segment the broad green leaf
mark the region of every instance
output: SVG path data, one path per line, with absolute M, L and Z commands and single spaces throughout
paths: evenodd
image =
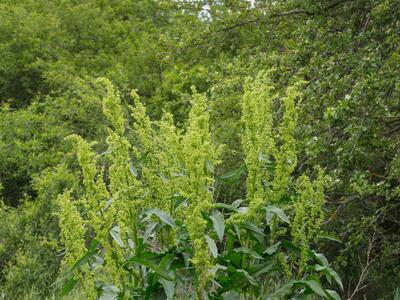
M 300 256 L 301 252 L 300 248 L 294 245 L 291 241 L 285 240 L 281 242 L 283 247 L 284 248 L 289 251 L 298 256 Z
M 305 280 L 304 283 L 307 286 L 314 292 L 319 295 L 325 298 L 327 297 L 327 296 L 323 288 L 320 283 L 313 279 L 308 279 L 310 280 Z
M 232 291 L 228 291 L 222 294 L 223 300 L 240 300 L 240 294 L 236 293 L 238 292 Z
M 261 229 L 259 228 L 254 224 L 250 222 L 247 221 L 242 224 L 241 223 L 241 227 L 245 229 L 251 234 L 262 244 L 264 243 L 264 237 L 265 235 Z
M 324 239 L 334 241 L 340 243 L 344 243 L 341 240 L 334 236 L 326 233 L 321 233 L 316 236 L 316 239 Z
M 79 268 L 83 265 L 87 263 L 92 256 L 96 254 L 96 253 L 100 250 L 96 248 L 98 243 L 99 242 L 95 240 L 91 242 L 93 243 L 92 244 L 89 250 L 86 254 L 81 257 L 73 266 L 70 271 L 72 272 L 73 271 Z
M 162 278 L 161 277 L 158 281 L 163 287 L 165 294 L 168 300 L 173 299 L 174 299 L 175 289 L 175 282 L 173 281 L 169 281 Z
M 161 277 L 167 280 L 172 281 L 174 280 L 173 275 L 172 277 L 169 273 L 162 269 L 162 268 L 151 261 L 147 259 L 139 257 L 130 257 L 125 263 L 125 265 L 133 263 L 136 263 L 144 266 L 147 267 L 153 271 Z
M 300 282 L 295 280 L 291 280 L 277 290 L 272 294 L 271 294 L 264 299 L 273 300 L 285 299 L 284 295 L 285 296 L 291 292 L 294 285 L 294 284 Z
M 205 235 L 205 238 L 209 247 L 211 253 L 214 258 L 216 258 L 218 255 L 218 250 L 215 242 L 212 238 L 207 235 Z
M 65 296 L 66 295 L 70 292 L 71 292 L 73 288 L 74 288 L 77 281 L 75 278 L 71 277 L 72 278 L 69 278 L 63 286 L 61 292 L 61 296 Z
M 239 168 L 225 174 L 221 176 L 216 176 L 219 181 L 225 184 L 233 184 L 237 183 L 241 176 L 246 170 L 246 169 L 245 165 L 241 165 Z
M 235 270 L 239 273 L 243 274 L 250 283 L 255 286 L 258 286 L 259 284 L 247 271 L 240 269 Z
M 337 292 L 333 290 L 325 290 L 325 291 L 328 295 L 331 300 L 341 300 L 341 298 Z
M 237 207 L 235 207 L 235 206 L 223 203 L 215 203 L 214 206 L 215 208 L 226 209 L 234 211 L 238 211 Z
M 159 265 L 162 269 L 167 270 L 165 271 L 171 270 L 171 266 L 174 260 L 174 256 L 170 253 L 164 255 L 161 260 Z
M 154 230 L 157 226 L 160 223 L 156 222 L 150 222 L 146 227 L 146 229 L 143 235 L 143 240 L 145 243 L 152 234 Z
M 260 235 L 265 236 L 264 232 L 258 227 L 253 223 L 247 221 L 245 222 L 240 226 L 243 228 L 247 229 L 248 231 L 256 233 Z
M 314 259 L 322 265 L 325 266 L 329 267 L 329 263 L 325 256 L 323 254 L 319 253 L 317 253 L 313 250 L 312 250 L 307 251 L 307 252 L 309 256 L 310 257 Z
M 343 284 L 341 279 L 339 275 L 335 270 L 330 267 L 327 268 L 327 269 L 330 275 L 333 277 L 340 287 L 343 292 L 344 289 Z
M 217 235 L 220 242 L 222 242 L 224 234 L 225 228 L 225 224 L 223 215 L 218 211 L 216 210 L 215 209 L 210 217 L 211 221 L 212 219 L 214 229 Z
M 337 272 L 333 269 L 331 267 L 327 266 L 316 265 L 316 271 L 322 272 L 328 276 L 332 277 L 338 284 L 340 287 L 342 291 L 343 289 L 343 284 L 340 277 Z
M 289 219 L 282 209 L 279 208 L 275 206 L 268 206 L 265 208 L 267 216 L 267 220 L 270 220 L 271 218 L 269 215 L 275 214 L 276 215 L 284 222 L 287 223 L 289 223 Z
M 213 266 L 210 270 L 211 273 L 215 273 L 219 271 L 217 270 L 226 270 L 227 268 L 228 267 L 218 264 L 217 264 Z
M 282 242 L 279 242 L 267 248 L 264 252 L 265 253 L 269 255 L 271 255 L 275 253 L 279 250 L 281 243 Z
M 242 253 L 247 254 L 253 257 L 254 258 L 259 259 L 263 259 L 263 257 L 261 256 L 255 251 L 246 247 L 240 247 L 233 250 L 238 253 Z
M 170 215 L 158 209 L 151 208 L 153 209 L 147 209 L 145 212 L 148 216 L 155 215 L 164 223 L 174 228 L 178 227 L 177 226 L 174 221 Z
M 175 211 L 184 203 L 189 199 L 182 196 L 179 194 L 174 194 L 172 198 L 171 199 L 173 206 L 174 211 Z
M 273 261 L 268 261 L 265 263 L 253 266 L 251 266 L 251 273 L 249 270 L 249 272 L 252 276 L 257 277 L 262 274 L 266 273 L 270 271 L 274 268 L 275 264 L 275 262 Z
M 147 151 L 143 154 L 142 154 L 141 158 L 140 156 L 136 163 L 137 166 L 140 167 L 141 167 L 146 160 L 150 153 L 150 151 Z
M 235 200 L 233 203 L 232 201 L 232 206 L 236 207 L 236 208 L 240 206 L 240 204 L 241 204 L 245 201 L 242 199 L 239 199 Z

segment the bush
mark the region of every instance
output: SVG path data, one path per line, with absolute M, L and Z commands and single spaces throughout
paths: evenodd
M 314 181 L 304 174 L 296 180 L 292 174 L 296 165 L 296 149 L 293 134 L 297 120 L 296 99 L 300 97 L 301 81 L 289 87 L 284 95 L 276 98 L 268 73 L 261 72 L 254 81 L 248 80 L 243 99 L 243 129 L 242 140 L 245 156 L 244 166 L 225 175 L 215 175 L 215 168 L 220 162 L 221 147 L 214 144 L 209 128 L 209 112 L 206 98 L 194 91 L 186 130 L 182 131 L 175 127 L 171 115 L 166 112 L 160 121 L 151 121 L 136 93 L 132 91 L 135 107 L 130 108 L 133 121 L 131 138 L 124 132 L 127 123 L 118 93 L 107 79 L 98 80 L 107 89 L 103 103 L 103 112 L 111 124 L 107 139 L 108 149 L 103 155 L 93 152 L 92 145 L 76 134 L 67 138 L 73 143 L 82 172 L 83 195 L 76 194 L 76 190 L 68 189 L 59 196 L 61 240 L 65 248 L 63 271 L 67 280 L 60 292 L 67 295 L 77 284 L 91 300 L 105 295 L 119 298 L 154 297 L 215 299 L 243 295 L 251 300 L 261 297 L 277 299 L 315 295 L 331 299 L 340 299 L 336 292 L 322 286 L 335 280 L 343 289 L 340 278 L 323 255 L 311 249 L 321 235 L 324 176 L 321 170 Z M 246 193 L 243 200 L 239 199 L 229 204 L 216 202 L 218 185 L 235 183 L 246 170 L 247 176 Z M 272 125 L 276 121 L 272 104 L 278 101 L 283 112 L 277 132 L 272 131 Z M 99 159 L 104 155 L 108 158 L 105 165 Z

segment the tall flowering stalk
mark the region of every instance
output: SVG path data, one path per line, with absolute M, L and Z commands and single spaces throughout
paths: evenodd
M 208 213 L 212 206 L 213 196 L 211 189 L 214 182 L 212 175 L 207 167 L 207 163 L 217 163 L 217 152 L 213 144 L 209 128 L 209 114 L 207 110 L 207 104 L 205 96 L 195 93 L 192 100 L 192 108 L 189 115 L 187 131 L 182 140 L 183 160 L 184 168 L 186 172 L 182 186 L 182 194 L 189 199 L 188 206 L 185 211 L 185 217 L 184 221 L 188 231 L 194 251 L 192 262 L 196 268 L 199 279 L 199 289 L 203 288 L 210 276 L 209 270 L 211 266 L 210 256 L 208 252 L 208 246 L 205 237 L 207 223 L 202 216 L 203 213 Z
M 299 82 L 294 85 L 289 87 L 286 91 L 286 94 L 283 98 L 282 102 L 284 110 L 281 123 L 279 126 L 279 138 L 280 146 L 275 148 L 272 154 L 275 161 L 275 167 L 273 185 L 273 195 L 272 199 L 275 203 L 279 202 L 284 193 L 286 192 L 290 177 L 296 166 L 297 165 L 296 140 L 294 136 L 294 132 L 297 125 L 297 121 L 298 115 L 295 100 L 301 96 L 299 89 L 301 82 Z
M 77 209 L 71 200 L 71 191 L 66 191 L 58 197 L 58 202 L 60 207 L 59 220 L 60 230 L 61 228 L 60 239 L 65 249 L 65 255 L 62 262 L 63 268 L 71 268 L 76 262 L 79 259 L 86 253 L 84 234 L 85 235 L 84 223 Z M 77 277 L 82 281 L 82 285 L 87 299 L 96 299 L 96 295 L 94 282 L 91 275 L 86 268 L 85 270 L 75 271 Z
M 296 146 L 294 134 L 297 123 L 297 112 L 295 101 L 301 94 L 299 90 L 300 82 L 288 88 L 282 98 L 275 92 L 273 83 L 270 77 L 270 72 L 260 72 L 253 82 L 248 79 L 245 86 L 242 107 L 242 121 L 244 128 L 242 136 L 242 144 L 245 156 L 245 162 L 248 174 L 247 179 L 247 193 L 248 211 L 244 214 L 232 216 L 231 221 L 239 221 L 249 220 L 257 223 L 261 221 L 263 215 L 262 210 L 267 204 L 278 204 L 281 198 L 287 190 L 290 183 L 290 177 L 295 168 L 297 163 Z M 283 110 L 282 119 L 277 130 L 275 130 L 276 114 L 274 110 L 275 100 L 280 99 Z
M 270 175 L 263 167 L 266 161 L 275 150 L 275 146 L 273 136 L 273 117 L 272 112 L 273 90 L 273 86 L 268 73 L 260 72 L 254 82 L 247 81 L 243 98 L 242 111 L 242 121 L 244 125 L 244 131 L 242 137 L 242 143 L 245 156 L 245 163 L 248 171 L 247 182 L 247 199 L 249 206 L 246 218 L 253 220 L 260 218 L 260 210 L 265 203 L 266 191 L 263 184 L 263 180 L 270 181 Z
M 112 254 L 116 252 L 114 243 L 110 239 L 110 231 L 113 225 L 116 213 L 114 205 L 109 202 L 110 196 L 103 179 L 103 170 L 97 168 L 97 157 L 96 153 L 92 151 L 91 146 L 93 146 L 77 135 L 72 135 L 66 138 L 73 142 L 80 166 L 82 170 L 83 180 L 83 184 L 85 191 L 84 195 L 80 202 L 84 206 L 86 214 L 86 221 L 87 227 L 92 229 L 95 238 L 103 248 L 105 261 L 104 267 L 107 273 L 111 275 L 114 279 L 114 284 L 121 286 L 120 282 L 121 272 L 118 271 L 118 267 Z
M 291 226 L 291 232 L 294 243 L 300 246 L 302 250 L 302 254 L 300 263 L 299 274 L 301 274 L 307 262 L 307 257 L 306 252 L 309 248 L 310 243 L 318 232 L 324 219 L 323 207 L 325 200 L 323 191 L 325 178 L 322 171 L 319 170 L 318 176 L 314 183 L 310 181 L 309 177 L 305 176 L 300 177 L 297 182 L 297 188 L 299 195 L 294 204 L 294 219 Z
M 106 90 L 106 94 L 103 100 L 103 112 L 112 126 L 108 128 L 108 135 L 106 140 L 108 145 L 108 157 L 111 163 L 108 171 L 109 185 L 109 189 L 112 201 L 111 205 L 115 211 L 115 220 L 121 240 L 127 246 L 129 242 L 129 237 L 131 237 L 135 246 L 134 255 L 139 244 L 138 231 L 138 215 L 142 207 L 144 193 L 141 182 L 137 178 L 131 174 L 131 155 L 130 151 L 132 147 L 125 135 L 125 127 L 127 122 L 124 115 L 119 94 L 114 88 L 111 82 L 105 78 L 101 78 L 97 81 L 102 84 Z M 121 282 L 116 286 L 123 287 L 126 280 L 122 266 L 124 260 L 122 248 L 116 246 L 111 253 L 116 268 L 113 271 L 114 282 Z M 143 281 L 137 277 L 136 282 Z
M 141 179 L 146 188 L 145 202 L 148 207 L 154 207 L 165 211 L 169 211 L 169 204 L 166 200 L 166 194 L 163 176 L 161 172 L 161 166 L 164 162 L 159 160 L 158 158 L 160 150 L 157 139 L 155 129 L 154 130 L 155 125 L 147 115 L 145 106 L 141 103 L 138 96 L 134 90 L 131 94 L 134 101 L 134 107 L 130 107 L 132 117 L 134 121 L 133 128 L 135 138 L 133 150 L 137 158 L 145 156 L 146 158 L 141 167 Z
M 172 114 L 165 112 L 161 120 L 157 124 L 158 128 L 157 143 L 157 151 L 154 156 L 157 164 L 161 180 L 162 180 L 161 189 L 159 196 L 163 204 L 164 210 L 169 212 L 172 216 L 175 213 L 173 208 L 174 204 L 172 198 L 179 190 L 181 176 L 178 175 L 182 173 L 183 166 L 181 162 L 183 156 L 181 142 L 182 137 L 181 133 L 174 124 L 173 118 Z
M 58 202 L 60 207 L 59 220 L 61 231 L 60 237 L 63 244 L 65 248 L 65 255 L 63 259 L 63 265 L 72 266 L 86 251 L 84 236 L 85 234 L 84 226 L 84 222 L 81 217 L 75 206 L 71 201 L 70 191 L 66 191 L 58 197 Z
M 143 193 L 140 182 L 132 175 L 130 170 L 131 162 L 130 152 L 131 146 L 128 140 L 125 136 L 125 132 L 126 120 L 123 113 L 119 93 L 114 88 L 109 80 L 102 78 L 97 81 L 103 84 L 106 90 L 106 96 L 103 101 L 103 112 L 111 124 L 111 128 L 108 128 L 107 145 L 108 143 L 108 153 L 111 163 L 108 174 L 110 181 L 109 188 L 111 193 L 113 204 L 117 213 L 117 222 L 119 226 L 119 230 L 122 237 L 126 238 L 129 227 L 136 223 L 137 213 L 141 206 Z M 136 235 L 136 227 L 134 230 Z
M 104 257 L 104 262 L 96 263 L 90 269 L 87 265 L 76 273 L 76 277 L 88 282 L 86 293 L 88 300 L 97 297 L 93 278 L 106 287 L 111 280 L 122 297 L 148 293 L 162 285 L 168 298 L 172 299 L 183 287 L 188 294 L 195 291 L 190 283 L 179 281 L 178 265 L 184 264 L 187 268 L 187 253 L 191 253 L 191 262 L 197 275 L 196 288 L 200 300 L 207 297 L 206 286 L 212 278 L 218 280 L 218 269 L 232 274 L 230 259 L 224 259 L 225 251 L 218 251 L 220 246 L 225 246 L 226 251 L 241 253 L 241 269 L 232 273 L 235 277 L 243 273 L 253 286 L 256 280 L 249 275 L 249 267 L 263 259 L 277 254 L 277 265 L 287 277 L 292 277 L 291 256 L 285 252 L 276 253 L 283 244 L 278 241 L 280 232 L 290 230 L 294 243 L 302 249 L 298 275 L 302 275 L 309 253 L 309 245 L 322 224 L 323 217 L 322 206 L 324 202 L 322 171 L 314 182 L 304 175 L 294 185 L 291 177 L 297 162 L 296 144 L 294 134 L 297 123 L 297 112 L 295 101 L 301 96 L 299 83 L 289 87 L 282 96 L 276 91 L 268 72 L 261 72 L 253 82 L 247 81 L 243 98 L 243 131 L 242 140 L 248 174 L 246 182 L 248 209 L 239 208 L 240 213 L 231 215 L 230 222 L 240 223 L 225 227 L 224 216 L 216 211 L 210 217 L 211 223 L 205 217 L 211 209 L 220 207 L 213 204 L 214 184 L 213 166 L 219 163 L 220 150 L 215 147 L 210 131 L 208 105 L 205 97 L 194 90 L 186 130 L 177 129 L 171 114 L 165 112 L 161 120 L 151 121 L 136 92 L 131 93 L 135 105 L 130 108 L 133 125 L 130 143 L 125 130 L 127 123 L 118 93 L 107 79 L 97 80 L 105 89 L 103 111 L 109 122 L 107 141 L 108 171 L 98 167 L 98 155 L 92 151 L 92 145 L 76 135 L 68 137 L 73 143 L 82 171 L 84 194 L 78 202 L 83 208 L 81 216 L 71 201 L 69 191 L 60 197 L 61 214 L 60 221 L 62 240 L 66 249 L 65 263 L 71 265 L 87 252 L 83 236 L 91 236 L 99 242 L 100 248 L 95 250 Z M 292 203 L 294 219 L 290 225 L 280 226 L 279 222 L 291 223 L 289 219 L 279 206 L 282 202 L 283 196 L 295 190 L 297 194 Z M 260 273 L 257 279 L 265 291 L 269 290 L 272 276 Z M 257 253 L 266 246 L 262 237 L 266 225 L 269 229 L 270 246 L 262 255 Z M 247 234 L 241 235 L 237 228 L 250 229 L 258 236 L 257 241 L 249 238 Z M 221 259 L 217 261 L 229 266 L 215 266 L 210 254 Z M 224 232 L 231 230 L 225 245 Z M 216 236 L 220 239 L 218 245 L 211 237 Z M 274 107 L 282 108 L 276 114 Z

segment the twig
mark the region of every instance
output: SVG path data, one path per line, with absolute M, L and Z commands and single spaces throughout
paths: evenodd
M 368 285 L 361 285 L 364 283 L 368 269 L 374 260 L 375 259 L 371 257 L 371 253 L 374 246 L 375 241 L 376 227 L 372 236 L 370 239 L 369 239 L 366 262 L 361 272 L 358 282 L 351 295 L 346 299 L 348 300 L 352 300 L 355 295 L 360 291 L 366 287 Z

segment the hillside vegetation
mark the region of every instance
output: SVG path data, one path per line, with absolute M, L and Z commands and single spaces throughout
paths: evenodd
M 400 299 L 400 2 L 396 0 L 279 0 L 275 1 L 217 0 L 53 0 L 1 0 L 0 9 L 0 299 Z

